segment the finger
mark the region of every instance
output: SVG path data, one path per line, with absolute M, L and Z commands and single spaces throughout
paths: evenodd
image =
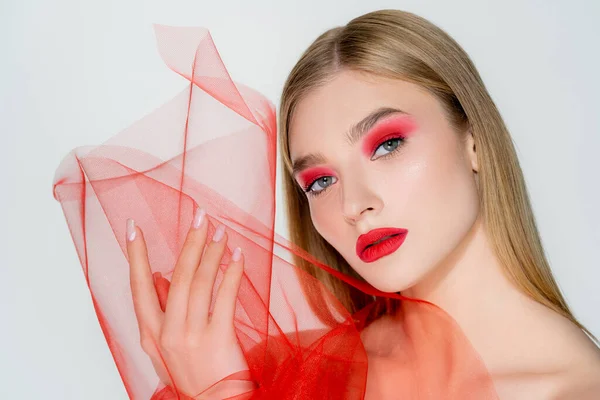
M 145 329 L 149 329 L 153 333 L 158 333 L 158 330 L 162 313 L 153 281 L 150 264 L 149 264 L 146 245 L 143 233 L 141 229 L 137 227 L 132 219 L 127 219 L 127 233 L 126 246 L 129 260 L 130 270 L 130 283 L 134 307 L 141 335 L 145 334 Z
M 239 247 L 234 250 L 231 261 L 224 275 L 223 281 L 221 283 L 218 290 L 211 322 L 217 326 L 232 326 L 235 313 L 235 309 L 236 301 L 244 269 L 244 257 Z
M 193 332 L 197 332 L 205 326 L 208 320 L 208 314 L 215 280 L 226 246 L 227 240 L 227 236 L 224 225 L 219 225 L 216 230 L 211 242 L 208 246 L 202 259 L 199 267 L 193 279 L 191 292 L 190 293 L 188 315 L 188 327 Z
M 202 253 L 205 246 L 208 226 L 206 215 L 203 209 L 197 208 L 190 228 L 188 232 L 174 269 L 169 290 L 168 300 L 166 305 L 165 320 L 162 333 L 182 332 L 187 314 L 190 287 L 192 279 L 202 257 Z

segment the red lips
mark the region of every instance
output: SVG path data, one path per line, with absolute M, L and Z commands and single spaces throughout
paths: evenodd
M 396 228 L 381 228 L 372 230 L 367 233 L 360 236 L 357 241 L 356 246 L 356 252 L 359 258 L 364 262 L 372 262 L 382 257 L 390 254 L 396 251 L 403 242 L 408 231 L 406 229 Z

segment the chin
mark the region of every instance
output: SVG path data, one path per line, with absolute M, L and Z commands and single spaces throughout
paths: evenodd
M 360 264 L 357 270 L 364 280 L 378 290 L 387 293 L 395 293 L 404 291 L 410 289 L 419 283 L 427 273 L 428 269 L 424 264 L 416 265 L 405 260 L 400 261 L 398 257 L 389 257 L 389 260 L 382 259 L 377 262 L 367 264 L 357 260 Z M 413 267 L 407 268 L 408 265 Z
M 398 266 L 394 267 L 390 267 L 389 274 L 382 267 L 379 273 L 370 269 L 369 274 L 361 274 L 363 278 L 366 281 L 376 289 L 386 293 L 394 293 L 403 291 L 411 288 L 419 281 L 419 277 L 405 276 L 398 276 Z M 376 270 L 379 268 L 373 268 Z
M 378 280 L 380 282 L 369 282 L 372 286 L 381 291 L 387 293 L 394 293 L 401 292 L 408 289 L 414 285 L 413 283 L 388 281 L 382 282 Z

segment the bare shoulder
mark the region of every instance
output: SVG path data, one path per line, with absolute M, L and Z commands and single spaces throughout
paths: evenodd
M 554 321 L 548 327 L 551 332 L 548 336 L 550 343 L 554 345 L 554 359 L 557 363 L 557 373 L 547 377 L 554 389 L 550 398 L 558 400 L 568 399 L 595 400 L 600 399 L 600 347 L 578 327 L 569 320 L 561 316 L 556 316 Z
M 580 343 L 576 340 L 566 345 L 567 349 L 572 351 L 572 368 L 567 367 L 565 370 L 561 380 L 561 384 L 554 398 L 557 400 L 569 399 L 596 400 L 600 399 L 600 349 L 594 345 L 592 341 L 586 336 Z
M 500 398 L 519 399 L 543 399 L 562 400 L 567 399 L 600 400 L 600 348 L 577 326 L 569 319 L 543 306 L 533 305 L 531 318 L 521 319 L 519 324 L 515 324 L 515 337 L 509 342 L 513 346 L 512 357 L 502 358 L 504 368 L 494 370 L 494 379 Z
M 570 399 L 587 400 L 596 400 L 600 399 L 600 369 L 596 368 L 596 369 L 584 371 L 579 371 L 575 373 L 567 373 L 562 383 L 553 394 L 552 400 L 566 400 Z

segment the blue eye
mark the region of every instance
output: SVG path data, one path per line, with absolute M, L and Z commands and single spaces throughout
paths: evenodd
M 385 156 L 393 152 L 398 149 L 400 145 L 404 140 L 404 138 L 400 137 L 392 138 L 387 139 L 378 146 L 371 159 L 372 160 Z M 382 154 L 379 149 L 383 149 L 384 151 Z
M 337 178 L 330 176 L 325 176 L 317 179 L 310 183 L 304 190 L 309 195 L 315 196 L 325 191 L 330 184 L 337 182 Z M 314 187 L 320 187 L 320 190 L 313 190 Z

